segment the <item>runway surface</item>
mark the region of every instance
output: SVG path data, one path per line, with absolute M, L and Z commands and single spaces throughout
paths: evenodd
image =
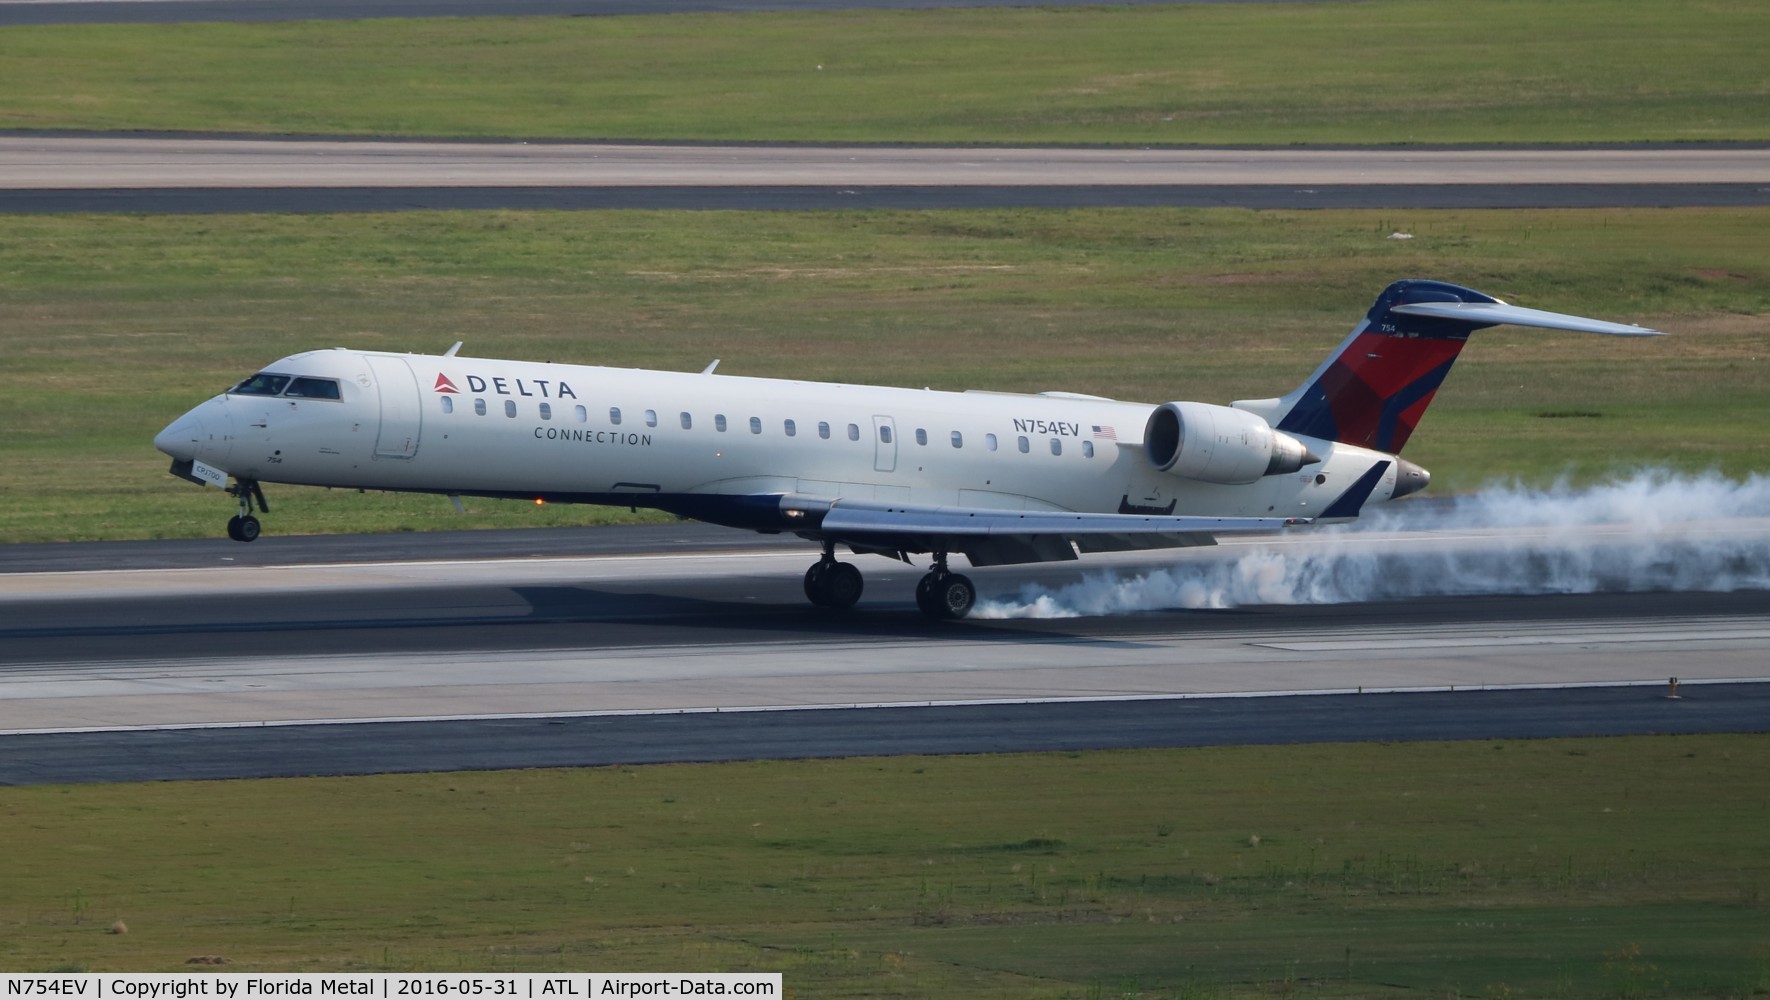
M 642 209 L 765 210 L 927 209 L 972 207 L 1227 206 L 1258 208 L 1469 208 L 1737 206 L 1770 204 L 1770 147 L 1749 145 L 1422 149 L 1028 148 L 480 142 L 0 135 L 0 212 L 305 212 L 440 209 Z
M 387 18 L 507 16 L 595 16 L 721 12 L 806 11 L 874 8 L 881 9 L 952 8 L 1093 5 L 1100 0 L 953 0 L 304 0 L 295 3 L 290 0 L 0 0 L 0 26 L 13 25 L 124 23 L 245 22 Z M 1249 3 L 1306 2 L 1310 0 L 1112 0 L 1116 4 L 1176 3 Z
M 1750 146 L 1412 149 L 1178 148 L 1027 148 L 569 143 L 485 143 L 0 136 L 0 186 L 10 189 L 241 187 L 586 187 L 1021 186 L 1208 186 L 1622 184 L 1770 185 L 1770 149 Z
M 807 608 L 797 590 L 810 548 L 639 554 L 673 526 L 615 538 L 601 556 L 4 574 L 0 585 L 0 782 L 123 780 L 889 753 L 929 753 L 1345 739 L 1494 738 L 1632 732 L 1761 730 L 1770 725 L 1763 653 L 1770 645 L 1770 594 L 1626 594 L 1464 598 L 941 624 L 922 619 L 908 598 L 919 569 L 866 559 L 868 594 L 855 614 L 829 615 Z M 1010 594 L 1032 579 L 1056 587 L 1111 565 L 1132 574 L 1137 560 L 973 571 L 984 596 Z M 1194 560 L 1237 558 L 1236 546 L 1184 554 Z M 1683 700 L 1665 699 L 1667 677 L 1681 677 Z M 1395 559 L 1420 540 L 1395 539 Z M 192 542 L 171 560 L 190 566 Z M 245 548 L 218 540 L 215 553 Z
M 385 212 L 429 210 L 652 210 L 763 211 L 941 210 L 1002 208 L 1223 207 L 1254 209 L 1518 209 L 1744 207 L 1770 204 L 1770 186 L 1751 184 L 1707 185 L 1345 185 L 1311 188 L 1235 185 L 1114 186 L 788 187 L 649 187 L 321 188 L 0 190 L 0 214 L 54 214 L 75 212 L 179 214 Z
M 1680 699 L 1671 701 L 1658 686 L 1613 686 L 1546 692 L 1532 690 L 1101 702 L 588 717 L 0 736 L 0 785 L 242 778 L 853 756 L 1014 752 L 1035 747 L 1051 751 L 1316 742 L 1543 738 L 1666 733 L 1761 732 L 1770 709 L 1770 684 L 1684 685 Z

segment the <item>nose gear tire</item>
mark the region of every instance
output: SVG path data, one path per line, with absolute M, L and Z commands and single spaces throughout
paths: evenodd
M 261 525 L 258 519 L 251 515 L 237 515 L 229 519 L 227 526 L 227 533 L 230 539 L 241 542 L 250 542 L 258 538 L 261 532 Z

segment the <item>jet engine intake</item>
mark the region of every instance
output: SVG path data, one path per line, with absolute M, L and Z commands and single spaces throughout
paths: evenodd
M 1189 479 L 1225 485 L 1253 483 L 1264 476 L 1296 472 L 1305 465 L 1320 461 L 1300 440 L 1273 429 L 1262 417 L 1246 411 L 1198 402 L 1170 402 L 1155 408 L 1145 427 L 1145 448 L 1148 459 L 1158 470 Z

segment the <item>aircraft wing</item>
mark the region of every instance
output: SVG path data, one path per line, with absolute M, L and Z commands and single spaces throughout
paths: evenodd
M 1277 531 L 1285 526 L 1309 523 L 1307 519 L 1268 517 L 1209 517 L 1001 510 L 844 501 L 831 503 L 810 535 L 834 540 L 863 551 L 891 554 L 932 551 L 961 552 L 975 566 L 1073 560 L 1082 552 L 1127 551 L 1215 544 L 1217 534 Z

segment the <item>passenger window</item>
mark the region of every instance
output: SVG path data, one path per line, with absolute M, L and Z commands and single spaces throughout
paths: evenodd
M 546 402 L 539 403 L 539 412 L 540 418 L 544 421 L 551 421 L 551 409 L 550 404 Z
M 953 448 L 958 449 L 963 447 L 963 440 L 961 432 L 954 430 L 951 434 L 951 443 Z
M 232 394 L 247 395 L 274 396 L 280 394 L 290 380 L 290 376 L 265 373 L 257 373 L 233 387 L 230 391 Z
M 1026 454 L 1030 452 L 1030 444 L 1029 439 L 1023 435 L 1018 437 L 1018 449 L 1020 453 Z
M 442 395 L 440 398 L 442 412 L 446 414 L 451 414 L 453 410 L 453 404 L 452 397 L 448 395 Z
M 313 399 L 337 400 L 341 398 L 338 380 L 309 377 L 298 377 L 291 382 L 284 394 L 287 397 L 293 397 Z
M 1062 455 L 1062 443 L 1060 438 L 1050 438 L 1050 447 L 1052 455 Z
M 794 420 L 787 418 L 784 422 L 784 432 L 787 437 L 792 437 L 796 436 L 796 425 Z
M 680 422 L 683 429 L 687 430 L 692 428 L 692 416 L 686 411 L 680 412 Z
M 727 429 L 727 420 L 724 414 L 716 414 L 714 421 L 715 430 L 719 432 L 725 432 Z
M 831 435 L 831 428 L 828 422 L 820 421 L 818 424 L 818 434 L 821 439 L 829 439 Z
M 644 411 L 645 423 L 646 426 L 655 428 L 658 424 L 658 419 L 655 410 L 648 409 Z
M 1093 458 L 1095 454 L 1095 449 L 1092 441 L 1084 441 L 1082 444 L 1083 454 L 1085 458 Z
M 760 418 L 756 417 L 751 417 L 749 423 L 752 434 L 761 434 L 762 430 L 762 424 Z
M 517 408 L 514 400 L 506 400 L 504 404 L 504 410 L 507 417 L 512 418 L 516 417 L 517 413 Z
M 915 432 L 916 444 L 926 446 L 928 439 L 926 430 L 922 428 L 917 428 Z
M 892 434 L 892 428 L 888 425 L 881 425 L 879 428 L 879 437 L 881 442 L 887 444 L 891 443 L 893 439 Z
M 850 423 L 847 428 L 849 441 L 860 441 L 860 432 L 857 424 Z
M 583 405 L 576 405 L 574 408 L 574 415 L 578 423 L 587 423 L 587 408 Z
M 992 433 L 986 433 L 985 438 L 985 446 L 987 451 L 993 452 L 997 450 L 998 444 L 996 435 Z
M 622 415 L 619 407 L 611 407 L 609 411 L 609 418 L 611 425 L 620 425 L 622 421 Z
M 484 398 L 476 398 L 474 402 L 474 407 L 476 415 L 483 416 L 487 415 L 487 407 Z

